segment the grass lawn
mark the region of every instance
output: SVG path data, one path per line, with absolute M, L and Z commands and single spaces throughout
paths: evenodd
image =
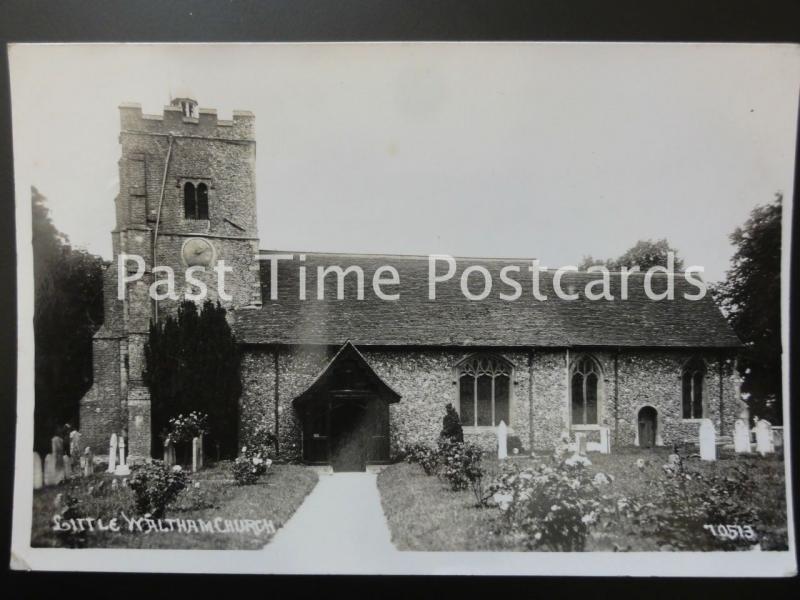
M 133 494 L 129 488 L 120 486 L 112 490 L 113 476 L 98 473 L 90 477 L 72 479 L 68 482 L 34 491 L 33 521 L 31 545 L 35 547 L 59 547 L 64 545 L 52 528 L 57 494 L 74 496 L 81 500 L 81 515 L 107 520 L 116 517 L 124 530 L 117 532 L 86 532 L 86 547 L 99 548 L 188 549 L 259 549 L 269 542 L 272 533 L 248 531 L 186 533 L 175 531 L 129 532 L 119 512 L 123 512 L 129 517 L 135 515 Z M 230 463 L 223 462 L 189 476 L 192 481 L 167 510 L 165 519 L 213 520 L 218 517 L 225 519 L 250 519 L 271 520 L 276 531 L 285 524 L 316 484 L 318 475 L 311 470 L 297 465 L 274 465 L 270 472 L 253 485 L 235 486 L 230 474 Z
M 395 546 L 401 550 L 428 551 L 526 551 L 523 541 L 498 533 L 501 513 L 496 507 L 479 508 L 471 491 L 452 492 L 446 483 L 434 476 L 427 476 L 417 464 L 397 463 L 386 468 L 378 475 L 378 487 Z M 687 470 L 719 475 L 746 463 L 754 465 L 753 484 L 742 490 L 738 501 L 756 507 L 759 521 L 751 524 L 759 533 L 764 549 L 785 549 L 787 545 L 786 508 L 786 491 L 784 481 L 784 463 L 776 458 L 744 457 L 735 458 L 729 455 L 713 463 L 692 459 L 686 459 Z M 642 450 L 632 448 L 618 451 L 610 455 L 590 454 L 590 471 L 611 474 L 615 480 L 606 487 L 611 494 L 639 498 L 658 505 L 659 498 L 654 495 L 650 482 L 662 475 L 662 467 L 671 451 L 666 449 Z M 585 550 L 604 550 L 651 551 L 666 549 L 644 535 L 609 531 L 593 534 Z M 490 474 L 500 472 L 498 460 L 485 460 L 484 464 Z M 530 466 L 534 461 L 528 457 L 508 459 L 521 467 Z M 702 541 L 709 543 L 710 532 L 698 531 L 696 536 L 707 536 Z M 646 464 L 641 470 L 636 464 L 638 459 L 644 459 Z M 542 456 L 536 461 L 547 460 Z

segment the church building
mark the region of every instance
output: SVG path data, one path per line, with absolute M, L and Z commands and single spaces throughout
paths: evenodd
M 458 410 L 466 437 L 492 450 L 499 423 L 508 425 L 511 446 L 523 452 L 552 449 L 564 433 L 584 432 L 595 449 L 606 439 L 611 447 L 654 447 L 696 439 L 701 420 L 710 418 L 719 436 L 729 436 L 742 412 L 734 360 L 740 342 L 709 295 L 697 301 L 683 297 L 698 291 L 676 275 L 674 300 L 652 300 L 645 295 L 642 274 L 629 278 L 627 299 L 621 299 L 619 274 L 611 274 L 612 300 L 562 299 L 556 295 L 552 273 L 540 273 L 540 287 L 547 300 L 538 300 L 529 293 L 533 283 L 528 259 L 456 259 L 459 274 L 467 265 L 480 265 L 499 283 L 504 267 L 520 266 L 515 278 L 526 292 L 513 302 L 492 294 L 478 301 L 464 295 L 457 276 L 436 285 L 436 299 L 429 299 L 429 257 L 351 255 L 260 250 L 256 216 L 254 115 L 238 110 L 228 122 L 189 98 L 178 98 L 159 115 L 145 115 L 138 104 L 121 105 L 120 191 L 116 201 L 116 226 L 112 233 L 114 258 L 104 274 L 104 323 L 93 341 L 94 384 L 81 402 L 79 427 L 88 445 L 104 448 L 112 432 L 125 434 L 133 461 L 151 456 L 150 396 L 142 378 L 149 323 L 175 311 L 176 300 L 153 301 L 148 292 L 157 265 L 174 268 L 179 292 L 187 286 L 182 276 L 188 266 L 209 267 L 199 277 L 227 309 L 242 354 L 239 445 L 260 425 L 276 433 L 281 458 L 360 471 L 366 464 L 389 462 L 409 443 L 435 443 L 448 402 Z M 146 275 L 126 287 L 124 300 L 117 299 L 119 253 L 143 257 Z M 400 296 L 389 301 L 371 292 L 371 275 L 385 265 L 395 268 L 400 283 L 391 289 Z M 324 277 L 318 289 L 318 268 L 358 266 L 366 276 L 366 293 L 360 294 L 356 273 L 337 276 Z M 598 274 L 575 272 L 564 275 L 560 287 L 579 292 Z M 225 279 L 225 297 L 220 298 L 214 266 L 221 260 L 232 269 Z M 660 275 L 652 286 L 666 285 L 667 275 Z

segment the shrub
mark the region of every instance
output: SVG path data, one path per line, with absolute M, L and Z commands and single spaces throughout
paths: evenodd
M 404 453 L 406 461 L 413 464 L 419 464 L 423 469 L 426 475 L 432 475 L 436 474 L 439 464 L 439 454 L 437 449 L 423 444 L 413 444 L 406 447 Z
M 464 442 L 462 425 L 461 424 L 459 415 L 451 403 L 448 403 L 445 408 L 446 412 L 443 418 L 443 427 L 440 434 L 440 438 L 444 438 L 456 442 Z
M 265 474 L 272 465 L 272 460 L 268 458 L 264 458 L 244 454 L 235 459 L 232 464 L 232 476 L 238 486 L 255 484 L 259 477 Z
M 635 504 L 624 498 L 616 499 L 602 492 L 601 487 L 606 484 L 607 478 L 594 477 L 581 465 L 572 466 L 561 464 L 553 465 L 539 464 L 534 467 L 520 470 L 512 466 L 506 467 L 503 473 L 490 488 L 493 493 L 492 500 L 502 512 L 500 525 L 503 532 L 519 538 L 528 549 L 544 548 L 556 551 L 584 551 L 590 530 L 627 516 L 638 508 Z
M 248 440 L 246 445 L 242 450 L 242 455 L 246 455 L 251 457 L 270 458 L 276 458 L 276 454 L 275 450 L 276 444 L 276 438 L 273 432 L 268 429 L 265 425 L 258 425 L 248 436 Z
M 489 496 L 484 493 L 484 480 L 485 472 L 481 463 L 484 451 L 478 446 L 472 443 L 456 442 L 451 441 L 446 438 L 440 438 L 439 451 L 441 466 L 439 473 L 442 478 L 448 481 L 452 491 L 472 489 L 478 505 L 484 505 Z
M 169 419 L 167 439 L 174 444 L 189 442 L 194 438 L 208 433 L 208 429 L 207 425 L 208 417 L 205 413 L 201 413 L 197 411 L 193 411 L 185 415 L 181 414 L 174 418 Z
M 751 490 L 758 489 L 747 466 L 737 466 L 723 474 L 706 475 L 697 470 L 687 468 L 682 458 L 677 453 L 649 483 L 648 495 L 656 500 L 647 504 L 637 523 L 642 532 L 654 538 L 660 545 L 678 549 L 705 550 L 731 550 L 757 543 L 756 535 L 751 540 L 739 535 L 734 539 L 716 537 L 705 530 L 706 526 L 720 527 L 755 524 L 759 522 L 758 507 L 761 500 L 747 497 Z
M 161 461 L 151 461 L 153 462 L 135 466 L 129 481 L 129 485 L 135 496 L 135 506 L 138 513 L 143 514 L 149 514 L 154 518 L 159 518 L 163 516 L 167 506 L 176 499 L 179 494 L 186 486 L 188 482 L 188 478 L 181 468 L 177 465 L 170 469 Z

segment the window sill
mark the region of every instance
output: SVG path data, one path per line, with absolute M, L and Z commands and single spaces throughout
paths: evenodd
M 569 426 L 571 430 L 582 431 L 595 431 L 599 430 L 605 426 L 597 424 L 590 424 L 574 425 Z
M 471 433 L 492 432 L 496 432 L 497 426 L 462 426 L 463 433 Z M 512 428 L 508 426 L 507 432 L 512 435 L 514 432 Z
M 701 417 L 703 418 L 682 418 L 682 422 L 685 423 L 700 423 L 706 419 L 706 417 Z

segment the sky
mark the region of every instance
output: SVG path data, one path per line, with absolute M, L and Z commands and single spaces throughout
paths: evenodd
M 585 254 L 598 258 L 617 257 L 639 240 L 666 238 L 688 265 L 702 265 L 710 282 L 723 278 L 734 250 L 728 235 L 745 221 L 754 206 L 771 201 L 777 192 L 792 198 L 800 61 L 798 46 L 692 44 L 384 43 L 376 44 L 76 45 L 15 45 L 10 52 L 17 217 L 28 210 L 31 184 L 47 197 L 54 223 L 76 245 L 110 259 L 118 176 L 120 103 L 140 102 L 145 113 L 159 114 L 172 97 L 189 95 L 229 119 L 233 110 L 250 110 L 256 115 L 258 223 L 262 249 L 532 258 L 551 268 L 578 263 Z

